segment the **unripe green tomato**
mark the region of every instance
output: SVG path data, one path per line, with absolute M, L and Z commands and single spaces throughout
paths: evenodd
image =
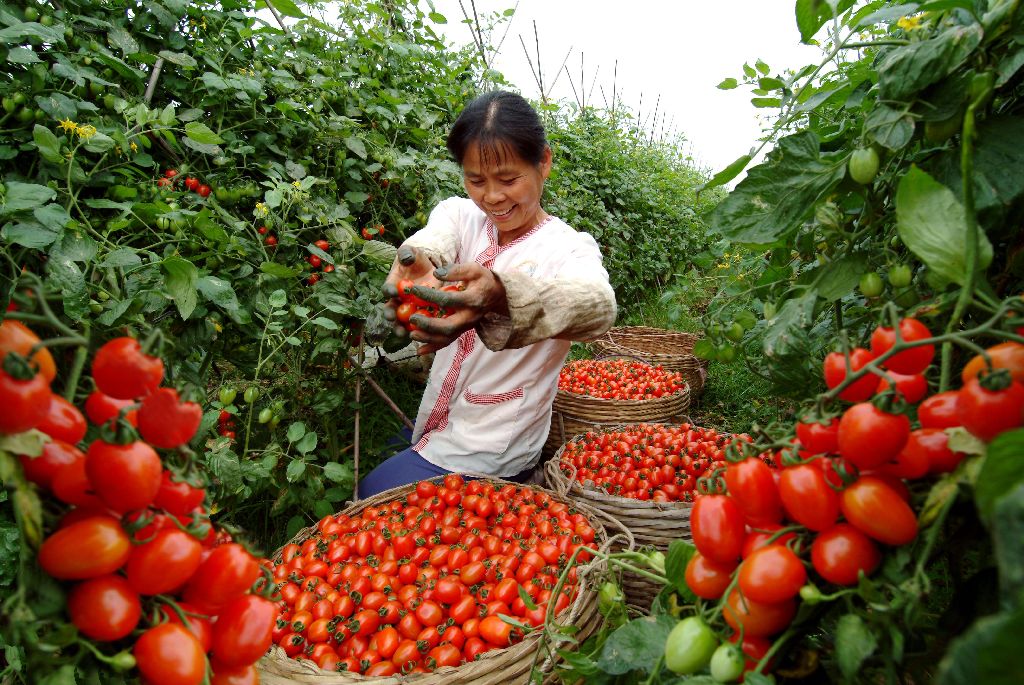
M 647 563 L 653 570 L 661 574 L 665 574 L 665 560 L 666 562 L 665 554 L 659 550 L 653 550 L 646 553 Z
M 774 318 L 777 313 L 777 306 L 773 303 L 767 301 L 764 305 L 763 310 L 764 319 L 767 320 Z
M 800 588 L 799 594 L 804 603 L 812 605 L 820 603 L 823 598 L 821 591 L 814 585 L 809 583 Z
M 222 405 L 229 405 L 233 403 L 237 395 L 237 391 L 234 387 L 224 386 L 219 391 L 218 397 Z
M 725 329 L 724 333 L 726 338 L 734 342 L 742 340 L 745 332 L 743 326 L 737 322 L 733 322 L 730 326 Z
M 4 96 L 2 99 L 2 106 L 5 112 L 9 114 L 17 110 L 18 106 L 16 102 L 14 97 L 8 96 Z
M 851 178 L 856 182 L 863 185 L 871 183 L 877 174 L 879 169 L 879 157 L 877 152 L 872 147 L 855 150 L 851 155 L 849 162 L 849 170 Z
M 889 270 L 888 275 L 889 283 L 895 288 L 904 288 L 910 285 L 912 278 L 912 270 L 908 265 L 902 264 L 892 266 Z
M 243 397 L 246 403 L 251 404 L 259 397 L 259 389 L 255 386 L 251 386 L 246 388 L 244 392 Z
M 34 121 L 35 117 L 35 113 L 33 109 L 29 107 L 22 107 L 17 114 L 17 119 L 20 123 L 25 124 Z
M 53 25 L 54 21 L 53 17 L 47 14 L 40 17 L 40 23 L 41 25 L 49 27 Z
M 33 22 L 38 20 L 39 16 L 39 11 L 34 7 L 30 6 L 25 8 L 24 13 L 24 17 L 27 22 Z
M 156 222 L 159 229 L 164 230 L 169 230 L 171 225 L 171 221 L 166 215 L 162 215 L 157 217 Z
M 929 121 L 925 122 L 924 131 L 925 140 L 936 145 L 942 143 L 961 130 L 962 112 L 958 112 L 946 119 L 937 121 Z
M 723 642 L 713 653 L 710 664 L 710 672 L 713 679 L 721 683 L 728 683 L 737 681 L 743 674 L 745 666 L 745 656 L 741 649 L 738 645 L 728 642 Z
M 624 596 L 621 590 L 617 584 L 607 580 L 599 589 L 598 594 L 598 601 L 599 609 L 603 615 L 607 615 L 624 601 Z
M 882 292 L 884 287 L 881 277 L 875 272 L 870 272 L 863 275 L 859 282 L 859 288 L 863 295 L 870 298 L 879 296 Z
M 97 294 L 97 298 L 102 302 L 107 302 L 110 298 L 109 293 L 103 290 L 99 290 Z
M 271 421 L 273 417 L 273 413 L 270 408 L 265 408 L 260 411 L 257 418 L 260 424 L 265 424 Z
M 665 666 L 675 674 L 683 675 L 694 673 L 707 667 L 719 642 L 717 636 L 703 620 L 695 615 L 680 620 L 668 635 L 665 646 Z
M 275 414 L 282 414 L 284 411 L 285 405 L 284 401 L 279 400 L 274 402 L 271 406 L 272 409 Z
M 911 288 L 900 293 L 894 298 L 894 302 L 899 306 L 905 309 L 909 309 L 918 303 L 919 299 L 917 293 Z
M 719 360 L 725 363 L 730 363 L 735 361 L 737 354 L 735 347 L 731 345 L 722 345 L 717 350 L 717 356 Z
M 136 667 L 136 660 L 132 653 L 125 651 L 121 651 L 113 656 L 108 662 L 116 671 L 128 671 Z
M 116 97 L 113 95 L 108 93 L 103 96 L 103 104 L 106 109 L 110 110 L 114 110 L 116 103 Z
M 273 429 L 277 427 L 281 420 L 281 416 L 277 415 L 274 415 L 269 423 L 270 428 Z
M 97 314 L 101 313 L 103 310 L 103 306 L 99 303 L 95 301 L 90 300 L 89 304 L 89 308 L 92 313 Z
M 11 96 L 16 106 L 22 106 L 28 102 L 28 96 L 22 92 L 18 92 Z

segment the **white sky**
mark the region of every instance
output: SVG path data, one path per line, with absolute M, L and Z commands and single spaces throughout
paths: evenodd
M 692 146 L 691 153 L 698 165 L 718 171 L 752 148 L 760 134 L 757 109 L 750 104 L 751 92 L 743 87 L 726 91 L 715 88 L 725 77 L 741 77 L 744 61 L 752 65 L 759 58 L 767 62 L 775 76 L 788 68 L 796 69 L 820 59 L 819 48 L 800 44 L 794 16 L 794 0 L 520 0 L 494 67 L 531 99 L 540 96 L 519 38 L 530 49 L 530 59 L 537 63 L 533 24 L 535 20 L 546 89 L 571 48 L 567 65 L 579 92 L 581 56 L 588 92 L 594 82 L 588 101 L 603 107 L 606 98 L 610 103 L 614 81 L 622 101 L 648 121 L 660 96 L 659 112 L 665 112 L 665 126 L 683 134 Z M 471 42 L 470 28 L 461 23 L 463 16 L 459 0 L 433 0 L 438 11 L 448 18 L 448 26 L 436 26 L 453 42 L 460 44 Z M 481 15 L 516 7 L 516 0 L 476 0 L 476 10 Z M 551 94 L 554 99 L 575 100 L 567 75 L 563 70 Z M 493 42 L 500 41 L 504 26 L 493 36 Z M 470 0 L 461 0 L 467 11 L 472 12 Z M 613 78 L 617 59 L 618 76 Z

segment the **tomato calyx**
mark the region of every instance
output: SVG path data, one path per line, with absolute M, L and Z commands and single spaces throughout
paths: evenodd
M 28 357 L 23 356 L 13 351 L 9 351 L 3 359 L 2 368 L 5 373 L 15 380 L 20 381 L 29 381 L 35 378 L 38 372 L 38 367 L 34 365 L 30 362 Z
M 978 380 L 982 388 L 991 392 L 1000 392 L 1005 390 L 1011 386 L 1013 382 L 1013 378 L 1010 371 L 1004 368 L 991 369 L 986 372 L 979 373 Z

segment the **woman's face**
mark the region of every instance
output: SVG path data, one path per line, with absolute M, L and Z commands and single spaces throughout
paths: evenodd
M 495 154 L 489 150 L 480 151 L 480 145 L 470 144 L 467 148 L 463 161 L 464 185 L 470 197 L 480 209 L 486 213 L 498 230 L 499 244 L 505 244 L 525 234 L 546 216 L 540 206 L 544 182 L 549 177 L 551 166 L 551 148 L 546 148 L 540 164 L 534 165 L 522 159 L 511 148 L 504 146 Z

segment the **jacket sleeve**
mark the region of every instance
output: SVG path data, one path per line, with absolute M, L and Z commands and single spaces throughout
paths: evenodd
M 595 339 L 607 331 L 614 323 L 617 312 L 616 300 L 596 242 L 588 233 L 575 233 L 575 243 L 555 278 L 536 278 L 519 272 L 494 272 L 505 288 L 510 315 L 488 314 L 477 327 L 478 334 L 487 348 L 494 351 L 524 347 L 549 338 L 583 341 Z
M 439 203 L 431 212 L 426 225 L 403 242 L 424 252 L 433 264 L 438 267 L 451 264 L 456 261 L 461 237 L 461 204 L 458 198 L 450 198 Z

